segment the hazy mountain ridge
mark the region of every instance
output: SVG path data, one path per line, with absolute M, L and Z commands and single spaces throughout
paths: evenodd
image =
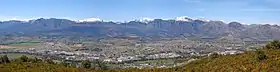
M 168 20 L 156 19 L 143 22 L 141 21 L 131 21 L 122 23 L 112 22 L 97 21 L 91 22 L 78 22 L 65 19 L 58 19 L 52 18 L 48 19 L 40 18 L 41 19 L 31 20 L 27 22 L 21 21 L 6 21 L 0 22 L 0 31 L 3 35 L 4 31 L 6 33 L 20 32 L 26 34 L 32 33 L 33 34 L 47 34 L 56 33 L 60 35 L 73 35 L 77 34 L 89 36 L 118 36 L 135 35 L 145 37 L 149 36 L 170 37 L 187 37 L 212 38 L 216 39 L 218 38 L 231 36 L 234 38 L 238 38 L 244 40 L 263 40 L 276 39 L 280 39 L 280 27 L 277 25 L 268 25 L 270 24 L 262 25 L 246 25 L 236 22 L 225 23 L 221 21 L 215 21 L 193 20 L 186 17 L 187 21 L 177 20 Z

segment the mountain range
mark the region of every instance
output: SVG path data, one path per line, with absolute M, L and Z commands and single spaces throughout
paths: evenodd
M 0 22 L 0 35 L 4 35 L 12 33 L 18 33 L 26 35 L 52 35 L 73 36 L 92 36 L 96 37 L 107 36 L 111 37 L 126 36 L 132 36 L 130 35 L 141 37 L 174 37 L 195 38 L 218 39 L 222 39 L 224 38 L 238 40 L 268 40 L 275 39 L 280 40 L 280 26 L 276 25 L 265 24 L 242 24 L 238 22 L 233 22 L 227 23 L 220 21 L 209 21 L 197 19 L 192 19 L 185 17 L 185 18 L 170 20 L 157 19 L 149 20 L 137 20 L 126 22 L 116 22 L 108 21 L 108 22 L 97 20 L 99 21 L 74 21 L 66 19 L 61 19 L 51 18 L 47 19 L 41 18 L 33 20 L 25 21 L 16 21 L 18 20 L 4 21 Z

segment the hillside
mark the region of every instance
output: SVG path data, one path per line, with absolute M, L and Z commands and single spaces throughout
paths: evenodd
M 31 59 L 31 60 L 23 62 L 19 62 L 16 60 L 12 62 L 6 63 L 5 59 L 2 56 L 1 58 L 0 71 L 21 71 L 36 72 L 40 70 L 43 70 L 49 72 L 79 72 L 83 72 L 87 71 L 92 72 L 226 72 L 230 71 L 237 72 L 243 71 L 248 72 L 248 71 L 259 72 L 265 72 L 270 71 L 275 72 L 279 72 L 280 64 L 280 41 L 275 40 L 271 42 L 265 46 L 261 49 L 257 49 L 256 51 L 252 51 L 241 54 L 229 55 L 221 55 L 214 53 L 211 55 L 191 62 L 185 65 L 180 67 L 168 68 L 152 68 L 146 69 L 126 68 L 127 69 L 102 70 L 98 69 L 98 70 L 92 68 L 88 69 L 82 68 L 77 68 L 60 64 L 56 64 L 51 62 L 45 61 L 40 61 Z M 23 57 L 19 59 L 22 61 Z
M 83 72 L 84 70 L 72 67 L 66 67 L 58 65 L 45 63 L 10 63 L 6 64 L 0 64 L 0 71 L 3 72 Z
M 134 70 L 134 71 L 145 72 L 251 72 L 249 71 L 256 72 L 268 72 L 266 71 L 275 72 L 279 72 L 280 66 L 280 42 L 278 41 L 272 41 L 272 42 L 268 44 L 262 49 L 261 49 L 254 51 L 247 52 L 242 54 L 230 55 L 221 56 L 221 55 L 214 54 L 208 57 L 204 58 L 191 62 L 184 66 L 180 67 L 171 68 L 163 69 L 146 69 Z M 133 71 L 133 70 L 134 69 L 129 69 L 125 71 Z
M 275 72 L 279 72 L 280 64 L 280 43 L 278 40 L 274 40 L 265 46 L 261 49 L 255 50 L 257 51 L 252 51 L 241 54 L 231 55 L 222 56 L 216 55 L 211 55 L 210 57 L 201 59 L 190 63 L 183 67 L 186 71 L 207 72 L 210 72 L 208 71 L 215 72 L 220 72 L 235 71 L 233 72 L 248 71 L 258 72 L 260 71 L 265 72 L 270 71 Z
M 188 64 L 184 67 L 186 71 L 206 72 L 210 72 L 208 71 L 215 72 L 223 72 L 232 71 L 236 72 L 241 71 L 251 71 L 255 72 L 262 71 L 266 72 L 269 71 L 275 72 L 279 72 L 280 64 L 280 51 L 278 50 L 264 50 L 265 55 L 267 56 L 265 60 L 261 60 L 261 61 L 256 60 L 255 55 L 256 55 L 255 52 L 249 52 L 242 54 L 234 55 L 222 56 L 215 58 L 206 58 L 196 61 L 192 62 Z

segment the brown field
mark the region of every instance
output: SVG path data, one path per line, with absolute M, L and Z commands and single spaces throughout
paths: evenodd
M 0 48 L 26 48 L 35 47 L 33 46 L 10 46 L 4 45 L 0 45 Z

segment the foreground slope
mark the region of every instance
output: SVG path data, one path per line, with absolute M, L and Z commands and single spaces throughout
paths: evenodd
M 86 70 L 84 70 L 72 67 L 66 67 L 58 65 L 45 63 L 8 63 L 6 64 L 0 64 L 0 72 L 82 72 Z
M 262 60 L 260 60 L 256 59 L 256 53 L 254 52 L 249 52 L 242 54 L 234 55 L 222 56 L 215 58 L 206 58 L 192 62 L 188 64 L 183 68 L 188 71 L 200 71 L 198 72 L 205 71 L 211 71 L 215 72 L 219 71 L 223 72 L 228 71 L 268 71 L 279 72 L 280 70 L 280 51 L 278 50 L 264 50 L 265 56 L 266 54 L 266 59 Z

